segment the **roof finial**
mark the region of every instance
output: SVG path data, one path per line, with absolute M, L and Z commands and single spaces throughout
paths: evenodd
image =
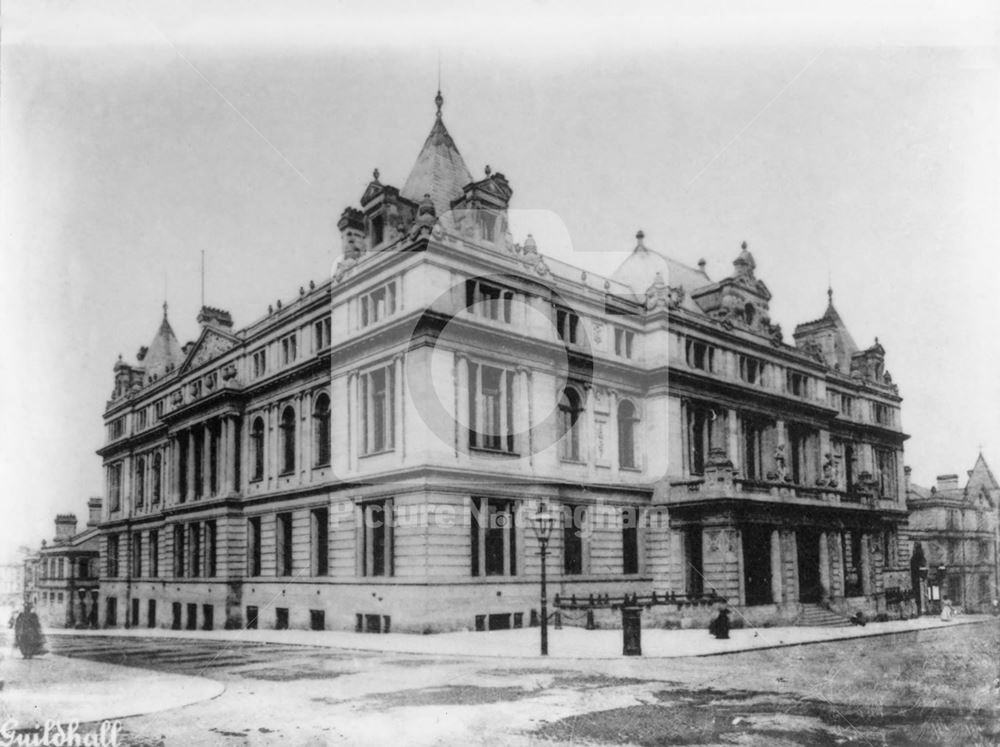
M 748 248 L 748 243 L 744 240 L 741 245 L 741 249 L 743 250 L 747 250 Z
M 833 300 L 833 291 L 832 286 L 831 284 L 828 288 L 827 292 L 828 298 L 828 303 L 831 307 L 833 303 L 832 298 Z
M 163 315 L 165 321 L 167 319 L 168 305 L 166 300 L 164 300 L 163 305 Z
M 375 168 L 373 171 L 373 179 L 376 183 L 377 182 L 379 181 L 380 173 L 379 169 Z
M 437 109 L 436 115 L 439 119 L 442 115 L 442 108 L 444 101 L 443 97 L 441 93 L 440 89 L 438 89 L 437 94 L 435 98 L 435 102 Z
M 644 231 L 640 230 L 636 234 L 637 243 L 637 247 L 644 247 L 643 241 L 645 236 Z

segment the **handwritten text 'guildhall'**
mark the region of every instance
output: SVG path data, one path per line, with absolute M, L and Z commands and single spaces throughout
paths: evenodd
M 871 608 L 885 586 L 908 585 L 896 528 L 906 520 L 899 396 L 884 367 L 882 346 L 858 349 L 830 300 L 821 318 L 798 326 L 789 345 L 769 318 L 770 295 L 747 248 L 734 248 L 733 274 L 716 281 L 645 246 L 641 231 L 634 251 L 608 280 L 542 256 L 531 237 L 515 245 L 506 227 L 512 188 L 500 172 L 473 179 L 442 120 L 440 93 L 434 125 L 402 189 L 380 183 L 377 170 L 357 208 L 346 208 L 339 222 L 344 251 L 331 278 L 309 286 L 244 329 L 235 329 L 229 312 L 203 307 L 198 341 L 180 347 L 165 314 L 158 332 L 135 364 L 116 363 L 114 391 L 105 411 L 107 496 L 103 519 L 102 624 L 186 628 L 249 626 L 421 631 L 527 625 L 537 616 L 539 552 L 529 519 L 540 501 L 565 508 L 547 560 L 556 593 L 665 592 L 724 595 L 751 620 L 794 620 L 805 606 L 827 600 L 837 609 Z

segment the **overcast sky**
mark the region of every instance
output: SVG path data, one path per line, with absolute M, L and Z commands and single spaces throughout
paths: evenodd
M 340 249 L 335 223 L 344 206 L 357 204 L 375 166 L 385 182 L 401 187 L 432 124 L 440 56 L 445 120 L 474 177 L 488 164 L 511 180 L 517 241 L 533 230 L 541 250 L 595 272 L 611 273 L 644 229 L 647 245 L 694 266 L 702 256 L 713 279 L 728 275 L 744 239 L 773 295 L 770 309 L 790 340 L 795 324 L 822 315 L 831 281 L 838 310 L 861 347 L 879 338 L 902 396 L 907 462 L 918 483 L 971 468 L 981 444 L 987 460 L 1000 470 L 1000 313 L 996 312 L 1000 179 L 997 20 L 991 3 L 836 4 L 836 14 L 771 3 L 749 16 L 733 4 L 632 5 L 620 16 L 607 5 L 503 4 L 487 13 L 378 3 L 377 11 L 320 10 L 314 5 L 230 3 L 127 2 L 51 3 L 7 0 L 0 58 L 0 189 L 3 247 L 0 298 L 6 342 L 0 368 L 1 561 L 15 545 L 51 537 L 54 513 L 72 510 L 85 522 L 87 496 L 102 494 L 102 415 L 118 353 L 131 361 L 157 330 L 165 294 L 180 341 L 196 338 L 201 251 L 207 252 L 206 303 L 232 311 L 238 328 L 265 314 L 268 303 L 296 296 L 300 285 L 326 277 Z

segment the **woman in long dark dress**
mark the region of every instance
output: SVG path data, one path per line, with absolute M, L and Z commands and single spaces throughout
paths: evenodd
M 44 638 L 41 631 L 41 627 L 37 615 L 29 603 L 15 621 L 15 642 L 25 659 L 29 659 L 33 656 L 44 653 Z

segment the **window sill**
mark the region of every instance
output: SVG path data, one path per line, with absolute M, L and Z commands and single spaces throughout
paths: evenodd
M 470 452 L 486 455 L 490 455 L 508 457 L 520 457 L 520 453 L 515 451 L 509 451 L 501 449 L 493 449 L 484 447 L 470 446 Z
M 313 465 L 312 469 L 316 470 L 321 469 L 328 468 L 331 466 L 331 462 L 332 461 L 328 460 L 321 463 L 315 464 Z
M 629 472 L 639 474 L 641 474 L 643 470 L 639 467 L 633 466 L 629 466 L 619 465 L 619 471 L 625 472 Z
M 286 470 L 279 473 L 277 477 L 287 477 L 292 476 L 296 473 L 294 469 L 289 469 L 291 470 Z
M 263 481 L 264 479 L 262 475 L 260 476 L 251 478 L 248 480 L 249 484 L 254 485 L 252 484 L 264 482 Z
M 578 459 L 571 458 L 565 457 L 560 457 L 560 463 L 565 464 L 579 466 L 586 466 L 588 462 Z
M 394 452 L 396 450 L 392 447 L 376 451 L 367 452 L 359 455 L 359 458 L 365 458 L 374 457 Z

